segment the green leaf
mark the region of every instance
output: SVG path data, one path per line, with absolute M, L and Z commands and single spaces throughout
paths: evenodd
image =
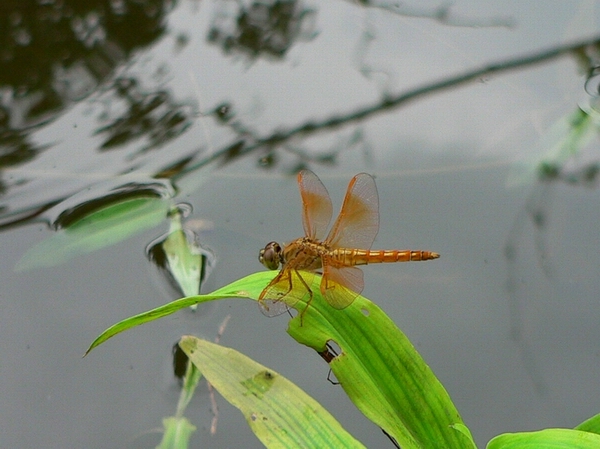
M 266 447 L 273 448 L 307 447 L 330 448 L 360 448 L 365 447 L 350 435 L 320 404 L 283 376 L 269 369 L 236 351 L 192 336 L 184 336 L 178 344 L 194 364 L 225 399 L 241 411 L 255 434 Z
M 187 406 L 192 399 L 197 386 L 202 376 L 200 371 L 195 366 L 195 365 L 188 360 L 183 384 L 179 399 L 177 406 L 176 417 L 182 417 Z
M 487 445 L 487 449 L 592 449 L 596 449 L 600 447 L 600 435 L 593 433 L 570 429 L 545 429 L 540 431 L 502 434 L 492 439 Z
M 184 417 L 169 417 L 164 419 L 163 420 L 164 434 L 160 444 L 155 449 L 186 449 L 189 445 L 189 440 L 192 434 L 197 428 Z
M 288 331 L 293 338 L 323 354 L 327 349 L 327 342 L 334 342 L 342 352 L 330 361 L 330 366 L 348 396 L 365 415 L 389 434 L 405 449 L 414 448 L 475 448 L 474 443 L 468 430 L 445 390 L 410 342 L 379 307 L 359 295 L 350 307 L 341 310 L 335 309 L 325 302 L 319 291 L 320 276 L 314 276 L 313 297 L 310 306 L 306 307 L 307 297 L 295 304 L 300 313 L 290 323 Z M 122 331 L 167 315 L 186 307 L 206 301 L 234 297 L 257 299 L 263 289 L 277 273 L 272 271 L 256 273 L 237 281 L 210 294 L 183 298 L 155 309 L 127 319 L 109 328 L 94 341 L 86 353 L 108 339 Z
M 579 430 L 593 433 L 600 434 L 600 414 L 597 414 L 575 427 L 576 430 Z
M 245 298 L 256 299 L 264 288 L 274 277 L 277 273 L 272 271 L 256 273 L 241 279 L 217 290 L 211 294 L 193 296 L 182 298 L 134 316 L 125 319 L 113 325 L 107 329 L 99 336 L 93 342 L 83 356 L 88 354 L 91 350 L 118 334 L 132 328 L 155 320 L 174 313 L 184 308 L 202 303 L 220 299 L 233 298 Z
M 330 367 L 348 396 L 367 417 L 393 437 L 402 448 L 476 448 L 471 435 L 444 388 L 407 338 L 377 305 L 360 296 L 348 307 L 342 310 L 334 309 L 321 298 L 318 285 L 321 277 L 316 277 L 312 287 L 313 299 L 308 308 L 304 309 L 305 303 L 299 304 L 300 314 L 291 321 L 288 332 L 294 339 L 322 353 L 327 350 L 326 343 L 332 343 L 340 348 L 341 352 L 330 363 Z
M 15 266 L 15 271 L 21 271 L 62 264 L 79 255 L 86 254 L 117 243 L 126 239 L 133 235 L 160 224 L 166 217 L 171 204 L 169 200 L 155 197 L 129 199 L 116 203 L 93 212 L 64 229 L 58 231 L 47 239 L 40 242 L 28 250 Z
M 163 424 L 164 432 L 162 441 L 155 449 L 187 449 L 189 444 L 189 440 L 196 427 L 189 422 L 183 415 L 187 406 L 191 400 L 198 383 L 202 376 L 199 370 L 188 359 L 186 372 L 179 399 L 175 416 L 163 418 Z
M 182 226 L 181 219 L 181 214 L 178 210 L 171 213 L 170 222 L 170 227 L 168 235 L 161 244 L 168 262 L 167 265 L 169 271 L 180 288 L 181 292 L 186 296 L 198 295 L 202 276 L 202 254 L 196 242 L 189 240 Z

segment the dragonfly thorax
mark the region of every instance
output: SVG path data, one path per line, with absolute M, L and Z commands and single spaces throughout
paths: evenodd
M 285 245 L 283 249 L 281 261 L 283 265 L 291 263 L 294 269 L 312 271 L 322 268 L 322 257 L 328 253 L 331 248 L 325 244 L 308 237 L 304 237 L 295 240 Z

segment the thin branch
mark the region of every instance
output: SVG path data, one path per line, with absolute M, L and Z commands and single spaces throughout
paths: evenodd
M 545 62 L 567 55 L 583 51 L 585 47 L 600 44 L 600 36 L 595 36 L 594 38 L 553 48 L 535 53 L 487 65 L 481 68 L 468 71 L 462 74 L 447 78 L 413 89 L 401 94 L 389 96 L 375 104 L 351 113 L 332 117 L 320 122 L 310 122 L 288 130 L 276 133 L 272 136 L 256 143 L 266 145 L 293 137 L 302 134 L 311 134 L 317 131 L 335 128 L 345 124 L 361 121 L 375 115 L 395 108 L 425 96 L 462 85 L 474 80 L 480 79 L 493 74 L 519 69 Z
M 511 17 L 470 18 L 452 14 L 451 10 L 454 5 L 450 2 L 443 3 L 433 8 L 429 8 L 395 2 L 391 3 L 362 0 L 361 6 L 380 9 L 395 14 L 405 17 L 416 18 L 430 19 L 444 25 L 456 27 L 471 27 L 475 28 L 490 27 L 497 27 L 514 28 L 516 24 L 515 20 Z
M 214 389 L 211 383 L 207 381 L 207 383 L 211 405 L 211 409 L 213 417 L 211 421 L 210 434 L 215 436 L 217 429 L 217 425 L 219 413 L 214 391 Z M 219 328 L 217 335 L 214 340 L 217 345 L 220 341 L 220 340 L 231 317 L 231 315 L 227 315 L 224 319 Z
M 359 122 L 403 106 L 409 103 L 435 93 L 461 86 L 473 81 L 492 75 L 529 67 L 538 64 L 550 61 L 568 55 L 574 55 L 583 53 L 587 47 L 600 45 L 600 35 L 591 38 L 571 43 L 497 62 L 421 86 L 396 95 L 389 95 L 374 104 L 346 114 L 337 115 L 318 121 L 309 121 L 295 127 L 275 131 L 270 135 L 263 138 L 245 135 L 245 144 L 235 153 L 238 158 L 260 148 L 272 148 L 283 144 L 292 138 L 309 136 L 319 132 L 328 131 L 346 125 Z M 216 152 L 189 168 L 186 172 L 209 164 L 227 155 L 229 148 L 227 147 Z

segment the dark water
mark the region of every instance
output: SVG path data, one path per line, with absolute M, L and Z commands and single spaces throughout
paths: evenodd
M 193 207 L 185 221 L 215 257 L 215 265 L 203 288 L 206 292 L 260 269 L 257 252 L 269 240 L 289 240 L 301 235 L 300 202 L 292 172 L 307 165 L 321 177 L 338 207 L 350 176 L 365 170 L 376 176 L 381 202 L 381 229 L 374 247 L 425 249 L 441 253 L 438 262 L 367 267 L 365 296 L 380 304 L 415 344 L 449 392 L 481 448 L 496 434 L 549 427 L 572 427 L 599 412 L 600 332 L 598 227 L 600 199 L 596 186 L 597 148 L 594 86 L 584 89 L 588 69 L 597 63 L 597 47 L 578 62 L 569 55 L 508 72 L 485 73 L 459 88 L 431 92 L 408 103 L 392 102 L 399 94 L 502 61 L 588 38 L 598 33 L 599 13 L 594 2 L 549 2 L 547 9 L 504 2 L 455 2 L 443 20 L 435 19 L 436 2 L 420 2 L 413 8 L 359 7 L 348 2 L 122 2 L 43 2 L 0 9 L 0 247 L 0 403 L 0 447 L 92 448 L 155 447 L 160 438 L 161 419 L 174 414 L 179 391 L 172 373 L 171 347 L 185 333 L 213 339 L 225 315 L 232 315 L 221 341 L 292 379 L 325 406 L 367 447 L 392 447 L 382 433 L 356 411 L 340 389 L 327 382 L 327 365 L 310 349 L 298 346 L 285 332 L 287 317 L 265 318 L 252 301 L 226 300 L 194 312 L 184 311 L 116 337 L 81 359 L 89 343 L 110 324 L 176 298 L 146 255 L 146 247 L 166 233 L 170 223 L 151 214 L 122 239 L 103 236 L 98 247 L 71 257 L 63 240 L 42 244 L 97 205 L 115 198 L 150 198 L 164 217 L 170 204 L 185 204 Z M 238 412 L 222 400 L 217 435 L 210 436 L 210 399 L 202 386 L 185 414 L 197 427 L 191 447 L 261 447 Z M 589 139 L 574 139 L 579 108 L 587 110 Z

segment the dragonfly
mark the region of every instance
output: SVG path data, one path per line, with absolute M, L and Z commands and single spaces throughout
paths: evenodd
M 351 179 L 339 214 L 328 234 L 326 233 L 332 218 L 333 207 L 329 193 L 317 175 L 306 169 L 299 172 L 297 179 L 302 202 L 302 221 L 305 235 L 282 246 L 273 240 L 260 250 L 259 261 L 268 269 L 275 270 L 282 266 L 281 270 L 261 293 L 258 300 L 262 313 L 268 316 L 277 316 L 287 311 L 308 294 L 307 305 L 301 313 L 305 313 L 313 298 L 312 285 L 316 274 L 321 274 L 320 293 L 334 309 L 347 308 L 364 289 L 363 271 L 357 266 L 368 264 L 433 260 L 439 258 L 439 253 L 419 250 L 370 250 L 379 229 L 379 198 L 374 178 L 366 173 L 359 173 Z

